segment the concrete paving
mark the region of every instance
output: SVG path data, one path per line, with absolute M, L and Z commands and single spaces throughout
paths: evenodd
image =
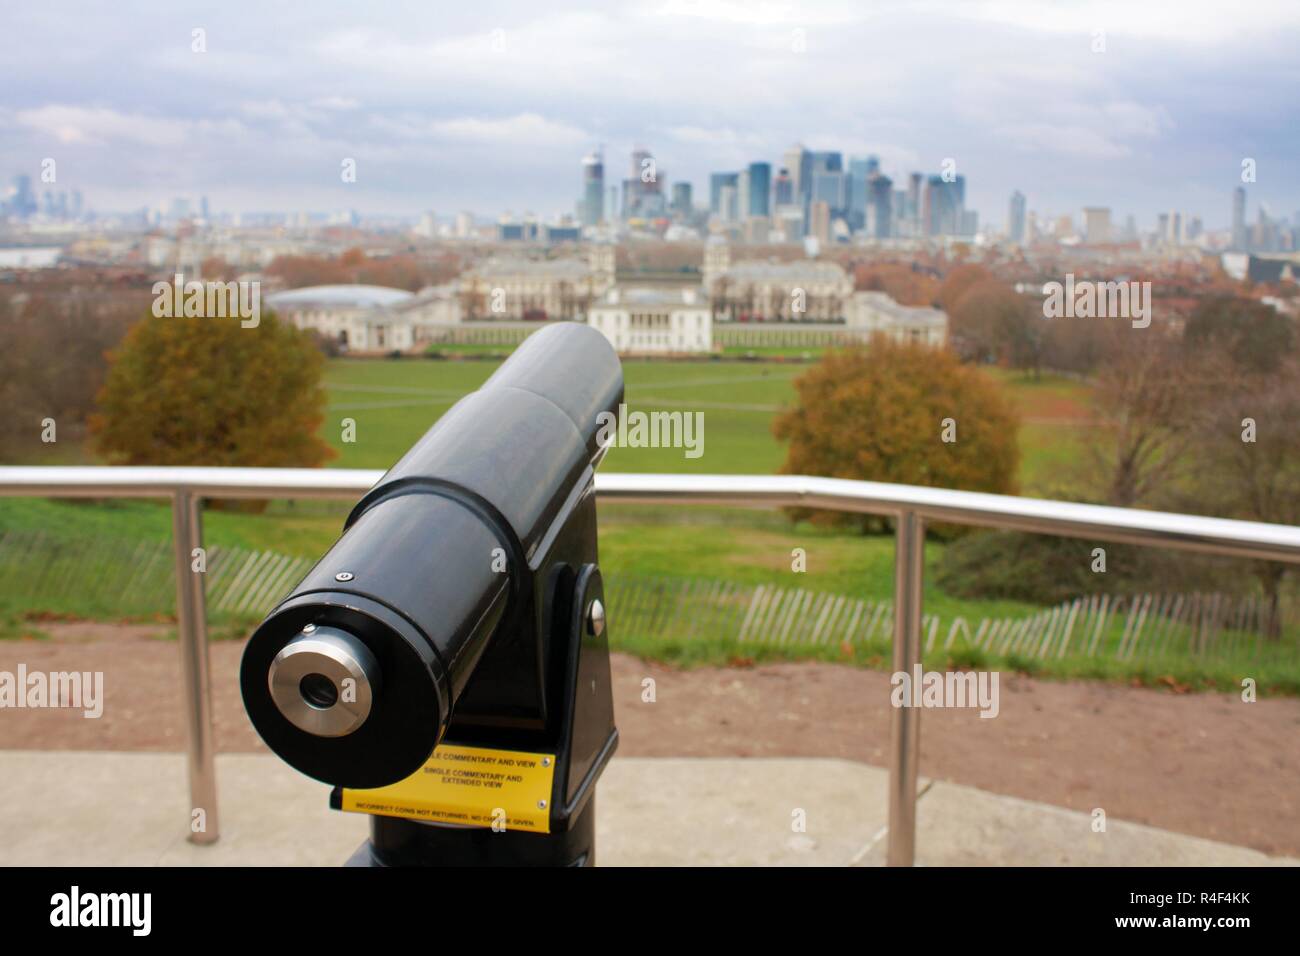
M 184 757 L 179 754 L 0 751 L 0 865 L 339 865 L 366 839 L 366 817 L 328 810 L 326 789 L 265 754 L 223 754 L 218 757 L 221 839 L 211 846 L 188 843 L 189 818 Z M 614 758 L 598 788 L 598 861 L 603 865 L 882 865 L 886 841 L 886 771 L 838 759 Z M 943 782 L 922 781 L 918 815 L 917 860 L 918 865 L 1298 865 L 1300 861 L 1112 819 L 1105 833 L 1094 833 L 1090 815 Z

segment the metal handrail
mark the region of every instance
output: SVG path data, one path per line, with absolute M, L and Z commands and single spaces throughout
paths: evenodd
M 615 502 L 702 504 L 756 508 L 797 507 L 878 515 L 896 518 L 894 671 L 910 672 L 920 663 L 924 532 L 926 522 L 937 521 L 1179 549 L 1193 552 L 1300 563 L 1300 527 L 913 486 L 814 477 L 639 474 L 604 473 L 595 478 L 599 499 Z M 202 503 L 205 498 L 353 498 L 365 493 L 384 473 L 378 470 L 151 467 L 0 467 L 0 496 L 169 498 L 172 503 L 178 603 L 177 607 L 188 740 L 188 760 L 192 808 L 205 811 L 206 827 L 190 834 L 195 843 L 212 843 L 219 837 L 203 575 L 189 572 L 195 548 L 202 547 Z M 891 714 L 888 864 L 910 865 L 914 858 L 920 710 L 901 706 Z

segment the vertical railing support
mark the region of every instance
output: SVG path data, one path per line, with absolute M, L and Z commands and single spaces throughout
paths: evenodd
M 195 560 L 203 560 L 202 568 L 206 569 L 206 555 L 202 554 L 202 499 L 191 492 L 178 489 L 173 496 L 173 534 L 177 596 L 176 608 L 180 648 L 184 713 L 186 726 L 191 817 L 189 841 L 198 844 L 214 843 L 219 836 L 215 764 L 215 745 L 213 733 L 205 599 L 205 572 L 196 568 Z
M 887 864 L 891 866 L 911 866 L 915 860 L 916 800 L 919 765 L 920 708 L 909 706 L 893 707 L 891 717 L 891 735 Z M 905 511 L 898 515 L 896 529 L 893 670 L 915 677 L 914 668 L 921 664 L 921 631 L 923 600 L 924 522 L 915 512 Z

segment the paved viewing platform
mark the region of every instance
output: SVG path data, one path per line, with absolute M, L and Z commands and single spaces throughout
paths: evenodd
M 328 788 L 296 773 L 269 754 L 223 754 L 217 757 L 221 839 L 210 847 L 188 843 L 185 757 L 180 754 L 128 752 L 0 751 L 0 800 L 7 810 L 0 818 L 0 865 L 340 865 L 367 837 L 366 817 L 327 809 Z M 597 858 L 600 865 L 882 865 L 886 846 L 886 770 L 845 760 L 802 758 L 615 758 L 601 779 L 597 795 Z M 1094 833 L 1089 814 L 922 778 L 917 817 L 916 865 L 1170 865 L 1203 866 L 1298 865 L 1300 861 L 1110 818 L 1105 833 Z M 805 832 L 793 829 L 800 810 Z

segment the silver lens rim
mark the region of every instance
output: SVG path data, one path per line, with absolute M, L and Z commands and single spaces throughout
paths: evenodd
M 280 713 L 296 727 L 304 732 L 321 737 L 342 737 L 354 732 L 363 725 L 371 713 L 380 678 L 378 663 L 373 654 L 358 638 L 338 628 L 321 626 L 305 630 L 283 647 L 272 662 L 268 674 L 268 684 L 272 699 Z M 334 685 L 338 699 L 330 706 L 321 707 L 307 700 L 301 688 L 302 680 L 311 675 L 322 675 Z

